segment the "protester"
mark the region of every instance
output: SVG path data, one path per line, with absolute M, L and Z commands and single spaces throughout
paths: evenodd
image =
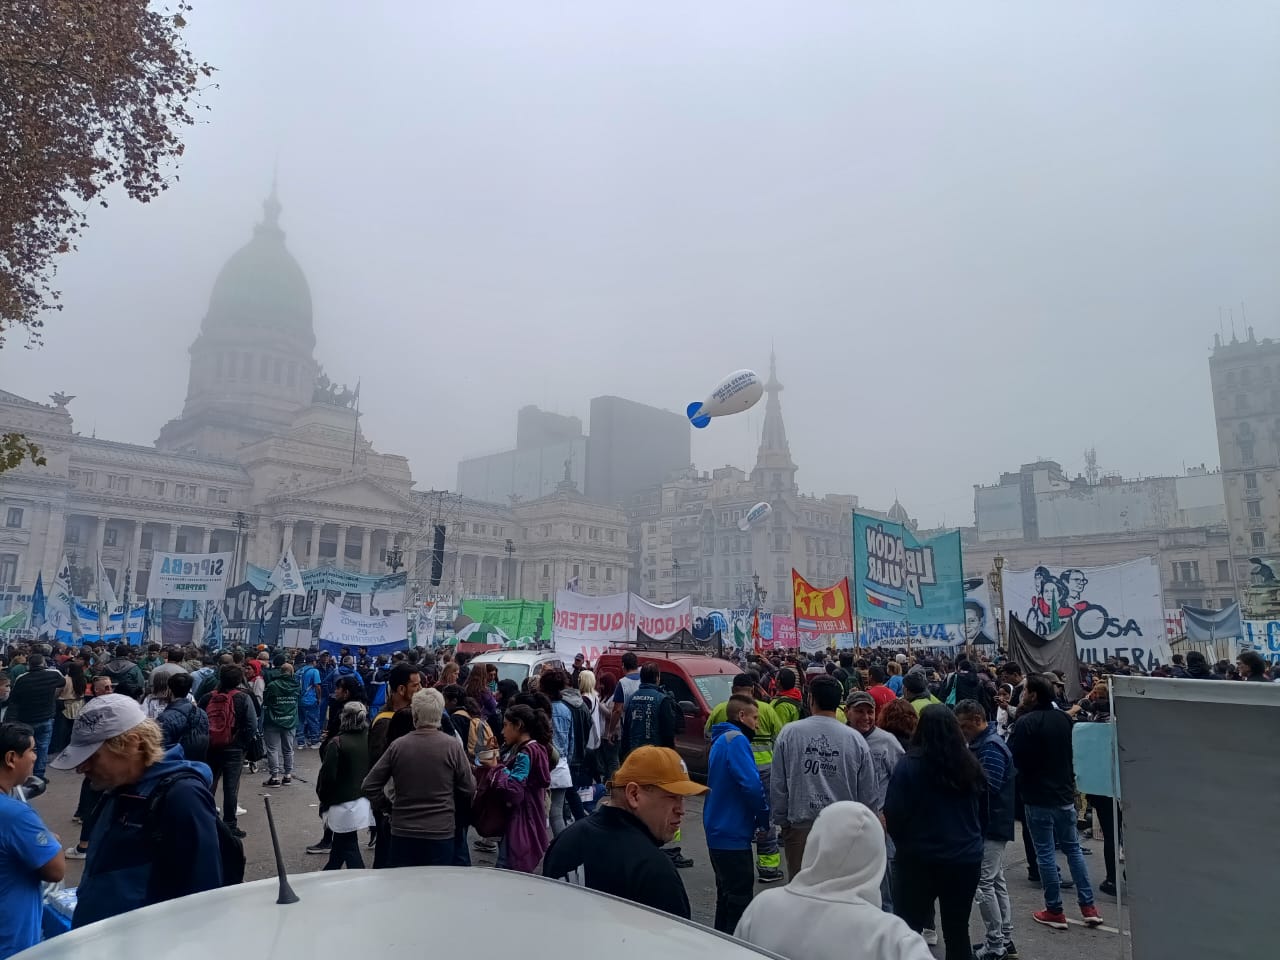
M 771 702 L 771 707 L 781 727 L 808 716 L 808 707 L 798 686 L 795 671 L 790 668 L 783 668 L 777 672 L 776 692 Z
M 549 754 L 553 737 L 549 714 L 525 704 L 515 703 L 506 710 L 503 732 L 505 747 L 501 761 L 491 756 L 484 758 L 476 793 L 496 794 L 507 814 L 504 832 L 499 844 L 498 867 L 529 873 L 536 869 L 548 847 L 546 804 L 550 780 Z
M 83 707 L 88 683 L 83 664 L 76 660 L 69 660 L 66 665 L 66 677 L 62 690 L 58 693 L 53 735 L 49 750 L 55 754 L 64 749 L 69 740 L 74 720 Z
M 321 816 L 332 837 L 328 861 L 322 870 L 363 869 L 364 864 L 359 845 L 358 831 L 373 826 L 374 819 L 368 798 L 363 794 L 362 785 L 371 768 L 369 751 L 367 711 L 363 703 L 354 699 L 345 704 L 340 716 L 340 730 L 325 752 L 316 783 L 316 790 Z
M 50 764 L 57 769 L 74 769 L 86 776 L 94 789 L 105 792 L 90 832 L 88 855 L 78 889 L 73 924 L 76 928 L 148 905 L 219 887 L 224 882 L 223 857 L 208 766 L 183 759 L 179 746 L 164 750 L 161 731 L 135 700 L 115 693 L 93 698 L 77 718 L 68 748 Z
M 629 650 L 622 653 L 621 662 L 625 672 L 623 677 L 617 681 L 611 701 L 612 708 L 606 734 L 608 741 L 621 742 L 625 710 L 641 682 L 638 658 L 634 652 Z
M 1238 672 L 1243 680 L 1249 682 L 1270 682 L 1267 677 L 1267 664 L 1257 652 L 1251 650 L 1247 650 L 1240 653 L 1237 658 Z
M 919 715 L 909 702 L 900 698 L 880 709 L 876 726 L 895 737 L 904 751 L 908 746 L 918 724 Z
M 262 786 L 275 787 L 292 783 L 294 760 L 294 733 L 299 721 L 300 686 L 291 663 L 283 662 L 271 674 L 264 689 L 263 700 L 263 734 L 268 762 L 269 776 Z
M 585 724 L 576 723 L 575 711 L 563 699 L 568 678 L 561 670 L 545 670 L 539 678 L 539 690 L 550 699 L 553 741 L 558 757 L 550 776 L 550 821 L 553 837 L 558 836 L 566 827 L 565 817 L 566 795 L 572 792 L 573 784 L 570 759 L 585 752 Z
M 319 748 L 322 718 L 321 706 L 323 695 L 320 673 L 316 665 L 317 657 L 313 654 L 308 654 L 305 659 L 305 664 L 297 675 L 301 693 L 299 701 L 299 724 L 297 729 L 296 744 L 299 750 Z
M 871 664 L 868 668 L 868 675 L 870 682 L 866 692 L 872 696 L 878 713 L 885 706 L 898 698 L 898 694 L 887 685 L 888 677 L 884 667 L 878 664 Z
M 684 763 L 673 749 L 643 745 L 631 752 L 611 780 L 609 802 L 589 817 L 568 827 L 554 842 L 546 854 L 542 875 L 574 883 L 687 919 L 692 915 L 686 891 L 674 864 L 659 848 L 674 839 L 683 819 L 685 797 L 707 794 L 707 788 L 691 782 Z
M 884 810 L 886 826 L 895 846 L 894 887 L 894 910 L 913 930 L 922 931 L 930 926 L 934 900 L 938 902 L 946 958 L 968 960 L 972 954 L 967 924 L 983 860 L 983 824 L 987 800 L 985 780 L 981 766 L 967 746 L 953 712 L 939 703 L 924 708 L 909 749 L 895 768 L 889 784 Z
M 757 698 L 758 685 L 754 676 L 748 672 L 736 676 L 732 682 L 731 696 L 745 696 L 757 705 L 756 731 L 751 738 L 751 747 L 760 779 L 767 797 L 769 789 L 773 759 L 773 744 L 783 726 L 771 703 Z M 772 823 L 766 823 L 756 839 L 756 869 L 758 879 L 765 884 L 784 880 L 777 832 Z M 711 739 L 714 726 L 727 720 L 728 701 L 712 709 L 706 725 L 706 735 Z
M 130 697 L 140 701 L 145 691 L 145 681 L 142 669 L 131 658 L 134 649 L 127 644 L 121 643 L 115 649 L 115 656 L 103 666 L 102 673 L 111 679 L 116 694 Z
M 25 723 L 0 722 L 0 919 L 0 960 L 7 958 L 40 942 L 42 937 L 42 911 L 41 882 L 61 882 L 65 872 L 65 859 L 58 837 L 48 829 L 34 809 L 14 796 L 16 790 L 32 778 L 37 758 L 36 741 L 33 729 Z
M 250 696 L 240 689 L 244 681 L 243 668 L 229 663 L 220 669 L 218 689 L 202 698 L 199 705 L 208 717 L 209 735 L 208 765 L 212 772 L 212 789 L 216 791 L 221 778 L 223 789 L 222 819 L 236 836 L 242 838 L 247 834 L 238 827 L 238 794 L 246 750 L 257 733 L 257 715 Z
M 1061 896 L 1060 875 L 1054 850 L 1061 848 L 1067 858 L 1084 922 L 1091 927 L 1101 925 L 1103 921 L 1095 905 L 1086 863 L 1079 844 L 1076 821 L 1071 719 L 1063 712 L 1055 708 L 1053 686 L 1049 680 L 1039 675 L 1027 677 L 1019 715 L 1013 726 L 1008 743 L 1018 773 L 1021 797 L 1025 806 L 1025 828 L 1030 832 L 1035 851 L 1039 874 L 1044 889 L 1045 909 L 1032 914 L 1036 922 L 1058 929 L 1068 929 Z
M 974 948 L 975 960 L 1001 960 L 1017 950 L 1013 943 L 1013 916 L 1004 870 L 1004 860 L 1008 845 L 1014 838 L 1014 796 L 1015 772 L 1011 752 L 994 727 L 988 724 L 985 706 L 973 700 L 963 700 L 955 706 L 955 715 L 961 730 L 982 767 L 986 778 L 987 804 L 984 826 L 983 856 L 976 897 L 985 928 L 985 941 Z
M 413 732 L 391 743 L 363 781 L 363 792 L 375 808 L 390 809 L 391 829 L 390 867 L 447 866 L 454 861 L 455 801 L 469 802 L 476 786 L 471 764 L 459 739 L 441 731 L 441 718 L 444 712 L 444 696 L 436 689 L 425 689 L 414 695 L 411 706 L 415 728 Z M 389 802 L 383 788 L 389 783 L 394 787 L 394 796 Z
M 43 655 L 34 653 L 27 658 L 26 669 L 12 682 L 5 717 L 8 722 L 23 723 L 32 728 L 36 743 L 37 756 L 33 775 L 44 780 L 49 749 L 52 738 L 59 693 L 63 688 L 66 679 L 55 667 L 47 666 Z
M 194 703 L 189 696 L 193 678 L 189 672 L 169 673 L 167 684 L 170 696 L 169 705 L 156 720 L 162 731 L 166 750 L 174 745 L 181 745 L 185 759 L 196 762 L 206 762 L 209 748 L 209 727 L 207 714 Z
M 751 695 L 734 693 L 726 703 L 725 720 L 716 724 L 711 731 L 712 742 L 708 759 L 707 785 L 711 791 L 704 804 L 703 819 L 707 846 L 715 877 L 716 891 L 715 930 L 732 934 L 754 891 L 751 842 L 754 835 L 770 827 L 767 789 L 763 784 L 752 742 L 759 729 L 759 705 Z
M 760 893 L 746 910 L 734 933 L 737 938 L 779 955 L 807 960 L 848 960 L 852 956 L 869 960 L 932 960 L 932 954 L 921 937 L 898 917 L 881 910 L 880 890 L 886 866 L 884 831 L 874 812 L 861 803 L 840 800 L 824 808 L 815 821 L 806 842 L 801 869 L 785 887 Z
M 904 754 L 904 749 L 895 736 L 877 727 L 876 716 L 878 705 L 874 697 L 874 687 L 869 691 L 856 691 L 850 695 L 846 704 L 846 714 L 849 726 L 856 730 L 865 740 L 871 755 L 876 776 L 876 788 L 874 802 L 868 804 L 875 813 L 881 814 L 890 776 L 898 761 Z
M 158 675 L 154 670 L 148 679 L 149 691 L 141 702 L 148 719 L 157 720 L 161 714 L 165 711 L 171 702 L 168 684 L 168 673 L 162 673 Z
M 674 698 L 659 685 L 660 669 L 657 663 L 647 663 L 640 669 L 640 684 L 626 704 L 622 728 L 621 756 L 625 758 L 633 750 L 646 745 L 674 748 L 676 734 L 683 728 L 683 716 Z
M 917 667 L 908 672 L 904 679 L 903 688 L 903 697 L 914 709 L 918 715 L 930 705 L 941 704 L 940 700 L 930 692 L 928 679 L 923 669 Z
M 839 800 L 855 800 L 870 805 L 876 801 L 876 776 L 869 748 L 861 736 L 837 718 L 843 689 L 834 678 L 819 675 L 809 684 L 809 717 L 786 724 L 775 741 L 770 792 L 770 807 L 774 822 L 781 827 L 789 877 L 794 877 L 800 869 L 805 841 L 815 819 L 822 809 Z

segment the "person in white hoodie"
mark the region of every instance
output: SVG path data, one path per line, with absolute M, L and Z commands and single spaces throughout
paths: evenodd
M 740 920 L 735 931 L 735 937 L 793 960 L 848 960 L 851 943 L 859 945 L 858 957 L 868 960 L 934 960 L 923 938 L 898 917 L 882 911 L 880 885 L 887 861 L 884 829 L 875 813 L 858 801 L 840 801 L 825 807 L 813 823 L 804 851 L 801 868 L 786 887 L 758 893 Z

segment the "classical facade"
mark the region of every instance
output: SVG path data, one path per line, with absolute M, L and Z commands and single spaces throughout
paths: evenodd
M 146 596 L 153 552 L 231 552 L 239 580 L 248 563 L 271 567 L 287 544 L 304 568 L 328 564 L 359 572 L 385 571 L 395 561 L 408 568 L 413 592 L 449 596 L 523 594 L 531 598 L 549 595 L 575 575 L 586 593 L 627 589 L 629 561 L 623 511 L 589 503 L 573 483 L 562 483 L 550 494 L 509 507 L 481 503 L 442 491 L 416 492 L 406 457 L 377 452 L 361 432 L 355 392 L 330 382 L 315 361 L 310 292 L 305 276 L 285 245 L 274 189 L 251 239 L 220 270 L 190 356 L 189 388 L 181 415 L 165 424 L 154 448 L 86 437 L 75 431 L 71 396 L 57 392 L 45 404 L 0 390 L 0 432 L 20 431 L 40 446 L 47 465 L 26 464 L 0 476 L 0 612 L 28 598 L 39 573 L 52 577 L 63 553 L 73 562 L 79 595 L 89 594 L 98 557 L 119 594 L 127 578 L 130 595 Z M 429 584 L 434 529 L 446 528 L 442 583 Z
M 900 503 L 886 513 L 860 507 L 856 495 L 802 496 L 795 479 L 798 468 L 792 458 L 782 414 L 775 358 L 771 356 L 762 434 L 755 465 L 749 474 L 733 465 L 700 473 L 690 468 L 634 496 L 630 504 L 633 575 L 639 593 L 654 601 L 669 601 L 689 594 L 706 606 L 750 604 L 757 582 L 766 591 L 765 605 L 777 612 L 790 613 L 792 597 L 791 572 L 793 568 L 817 585 L 826 586 L 852 573 L 852 515 L 854 511 L 911 523 Z M 737 524 L 757 502 L 770 503 L 771 516 L 744 531 Z

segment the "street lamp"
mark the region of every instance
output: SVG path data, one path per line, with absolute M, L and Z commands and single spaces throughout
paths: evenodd
M 672 598 L 673 602 L 679 595 L 678 579 L 680 568 L 680 564 L 677 558 L 672 557 Z
M 998 554 L 993 558 L 993 566 L 989 576 L 989 582 L 991 590 L 993 605 L 998 613 L 996 620 L 997 632 L 1001 647 L 1004 647 L 1005 636 L 1003 584 L 1002 575 L 1005 559 L 1002 555 Z
M 513 556 L 515 549 L 512 538 L 505 539 L 504 549 L 507 555 L 506 595 L 508 599 L 513 599 Z

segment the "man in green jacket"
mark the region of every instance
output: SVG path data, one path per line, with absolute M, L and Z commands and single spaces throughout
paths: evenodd
M 773 743 L 783 724 L 770 703 L 756 698 L 757 686 L 756 679 L 750 673 L 735 675 L 731 689 L 733 695 L 750 697 L 756 701 L 759 718 L 757 731 L 751 741 L 751 747 L 764 790 L 768 793 L 773 756 Z M 784 880 L 776 827 L 771 824 L 768 830 L 757 832 L 755 840 L 757 875 L 760 882 L 769 883 Z M 714 725 L 726 721 L 728 700 L 712 709 L 704 731 L 709 743 Z
M 294 758 L 293 734 L 298 722 L 301 689 L 291 663 L 286 662 L 271 672 L 271 677 L 265 686 L 263 697 L 263 732 L 269 768 L 269 778 L 262 784 L 270 788 L 291 783 Z

